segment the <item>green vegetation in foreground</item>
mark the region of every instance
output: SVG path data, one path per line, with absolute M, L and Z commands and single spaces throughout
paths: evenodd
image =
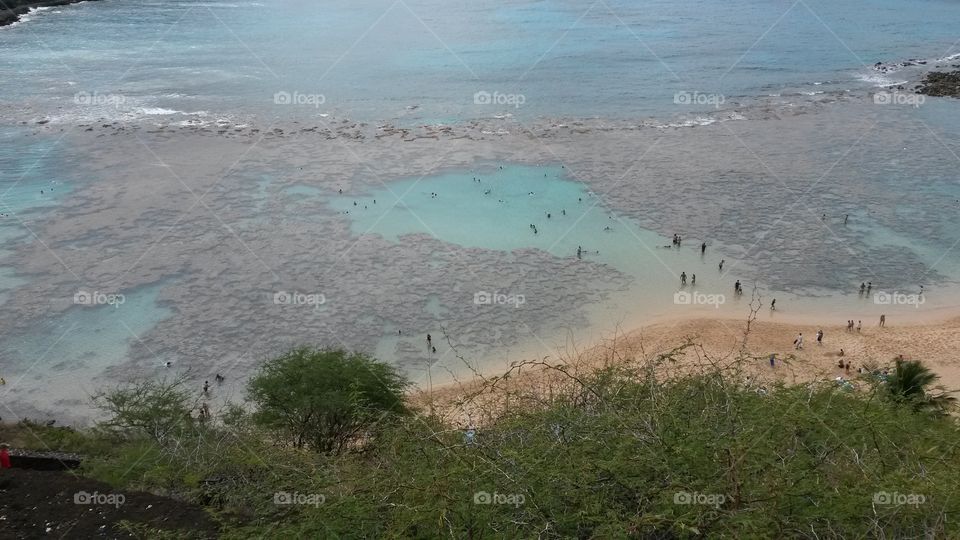
M 955 417 L 941 414 L 948 403 L 932 392 L 930 373 L 917 362 L 898 363 L 888 382 L 864 378 L 855 392 L 830 383 L 764 388 L 753 385 L 740 369 L 751 357 L 725 364 L 714 362 L 694 374 L 654 379 L 655 363 L 672 361 L 669 354 L 642 365 L 630 361 L 586 375 L 568 375 L 564 368 L 554 368 L 562 383 L 536 395 L 513 390 L 489 404 L 493 420 L 470 436 L 436 416 L 410 410 L 400 401 L 405 382 L 393 369 L 361 354 L 300 348 L 269 362 L 249 384 L 253 402 L 247 407 L 230 407 L 214 421 L 201 422 L 183 415 L 192 405 L 178 382 L 140 384 L 99 396 L 113 420 L 81 433 L 32 425 L 39 444 L 90 452 L 83 473 L 122 487 L 164 492 L 205 505 L 223 522 L 226 538 L 879 538 L 960 538 L 959 428 Z M 503 382 L 489 381 L 487 391 Z

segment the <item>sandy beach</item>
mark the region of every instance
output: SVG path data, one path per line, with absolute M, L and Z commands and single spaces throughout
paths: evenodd
M 859 369 L 881 369 L 892 366 L 897 356 L 922 361 L 940 376 L 938 383 L 948 390 L 960 390 L 960 362 L 954 353 L 960 341 L 960 317 L 954 312 L 937 319 L 927 313 L 893 325 L 889 319 L 884 327 L 880 327 L 877 320 L 865 321 L 860 331 L 847 329 L 845 325 L 817 325 L 809 322 L 763 320 L 769 310 L 763 309 L 747 328 L 747 318 L 693 317 L 662 320 L 625 332 L 612 332 L 609 338 L 581 349 L 571 347 L 551 357 L 514 363 L 513 367 L 479 373 L 470 379 L 423 389 L 414 394 L 415 402 L 463 425 L 482 425 L 485 418 L 498 408 L 534 396 L 545 398 L 575 378 L 609 365 L 638 367 L 656 364 L 664 376 L 677 371 L 690 371 L 709 364 L 730 364 L 743 357 L 742 371 L 761 385 L 778 383 L 794 384 L 818 380 L 834 380 L 839 377 L 856 382 Z M 792 342 L 800 332 L 804 337 L 804 347 L 797 350 Z M 852 363 L 849 371 L 838 367 L 842 348 L 844 361 Z M 823 344 L 816 343 L 817 330 L 824 331 Z M 769 365 L 770 354 L 776 354 L 775 367 Z M 667 354 L 675 361 L 659 362 Z

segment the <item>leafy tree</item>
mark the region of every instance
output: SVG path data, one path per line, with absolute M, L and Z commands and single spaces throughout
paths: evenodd
M 928 411 L 943 414 L 954 405 L 956 398 L 951 396 L 940 387 L 931 387 L 939 376 L 918 361 L 897 360 L 895 369 L 887 381 L 887 386 L 890 396 L 895 402 L 909 404 L 917 410 Z M 933 394 L 932 390 L 940 390 Z
M 101 423 L 100 427 L 114 434 L 126 436 L 146 435 L 159 443 L 165 442 L 168 437 L 193 425 L 191 413 L 197 404 L 185 388 L 187 380 L 181 377 L 172 381 L 147 381 L 118 387 L 112 390 L 99 392 L 92 397 L 95 406 L 108 414 L 109 419 Z
M 339 349 L 316 349 L 309 347 L 299 347 L 267 362 L 248 384 L 249 397 L 258 407 L 253 417 L 255 423 L 281 434 L 298 447 L 310 447 L 322 452 L 338 452 L 386 415 L 408 413 L 404 400 L 404 391 L 409 383 L 396 369 L 361 353 L 352 353 Z

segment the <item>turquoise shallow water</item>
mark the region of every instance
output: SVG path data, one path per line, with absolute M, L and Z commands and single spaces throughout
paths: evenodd
M 0 125 L 0 258 L 10 255 L 17 244 L 31 243 L 35 241 L 33 230 L 36 225 L 33 219 L 56 206 L 58 202 L 69 196 L 75 179 L 73 173 L 64 167 L 60 137 L 42 135 L 25 138 L 21 128 Z M 9 289 L 23 283 L 12 267 L 0 267 L 0 289 Z
M 37 376 L 46 376 L 62 371 L 71 371 L 79 367 L 86 368 L 88 372 L 99 374 L 104 368 L 119 364 L 126 356 L 131 344 L 148 331 L 159 321 L 171 315 L 171 311 L 157 303 L 157 297 L 162 289 L 161 285 L 150 285 L 134 290 L 111 294 L 123 294 L 123 303 L 93 306 L 77 305 L 52 318 L 30 335 L 7 341 L 4 354 L 21 362 L 13 366 L 18 374 L 30 370 Z M 156 362 L 159 366 L 166 359 L 156 358 Z M 84 289 L 92 293 L 97 291 Z
M 394 239 L 403 234 L 427 233 L 442 240 L 463 246 L 506 251 L 530 247 L 540 248 L 562 258 L 574 255 L 578 244 L 594 252 L 604 243 L 602 234 L 607 227 L 621 228 L 621 223 L 614 221 L 615 216 L 605 213 L 602 203 L 578 183 L 564 178 L 560 167 L 509 166 L 480 169 L 476 173 L 460 172 L 392 182 L 383 189 L 360 198 L 339 197 L 330 202 L 333 209 L 350 214 L 354 233 L 373 233 Z M 535 234 L 530 225 L 537 226 Z
M 40 415 L 53 411 L 69 420 L 83 417 L 89 412 L 89 397 L 96 392 L 132 379 L 125 371 L 110 371 L 123 364 L 135 344 L 159 322 L 173 313 L 156 302 L 162 287 L 154 285 L 123 292 L 123 304 L 91 306 L 75 305 L 58 315 L 49 317 L 23 335 L 6 335 L 0 344 L 0 354 L 4 359 L 1 367 L 8 384 L 7 391 L 16 393 L 14 397 L 4 396 L 8 404 L 17 405 L 18 414 L 31 415 L 31 409 L 23 409 L 26 403 L 41 404 Z M 155 369 L 160 370 L 165 358 L 154 357 Z
M 394 240 L 405 234 L 426 234 L 458 246 L 504 251 L 534 248 L 562 258 L 575 258 L 578 247 L 582 249 L 582 257 L 612 265 L 619 271 L 637 275 L 650 272 L 662 273 L 666 267 L 655 251 L 672 242 L 657 233 L 643 229 L 634 222 L 607 209 L 601 197 L 568 177 L 561 166 L 543 166 L 495 165 L 474 170 L 392 181 L 382 189 L 359 197 L 339 196 L 329 201 L 332 208 L 350 216 L 352 232 L 358 235 L 375 234 Z M 700 241 L 690 238 L 685 246 L 691 251 Z

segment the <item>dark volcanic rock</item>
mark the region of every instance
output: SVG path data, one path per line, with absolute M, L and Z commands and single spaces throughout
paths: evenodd
M 81 2 L 85 0 L 6 0 L 0 4 L 0 26 L 8 25 L 18 21 L 21 15 L 26 14 L 30 9 L 40 7 L 49 7 L 65 5 Z
M 931 96 L 960 98 L 960 70 L 951 72 L 932 72 L 928 74 L 917 88 L 917 93 Z

